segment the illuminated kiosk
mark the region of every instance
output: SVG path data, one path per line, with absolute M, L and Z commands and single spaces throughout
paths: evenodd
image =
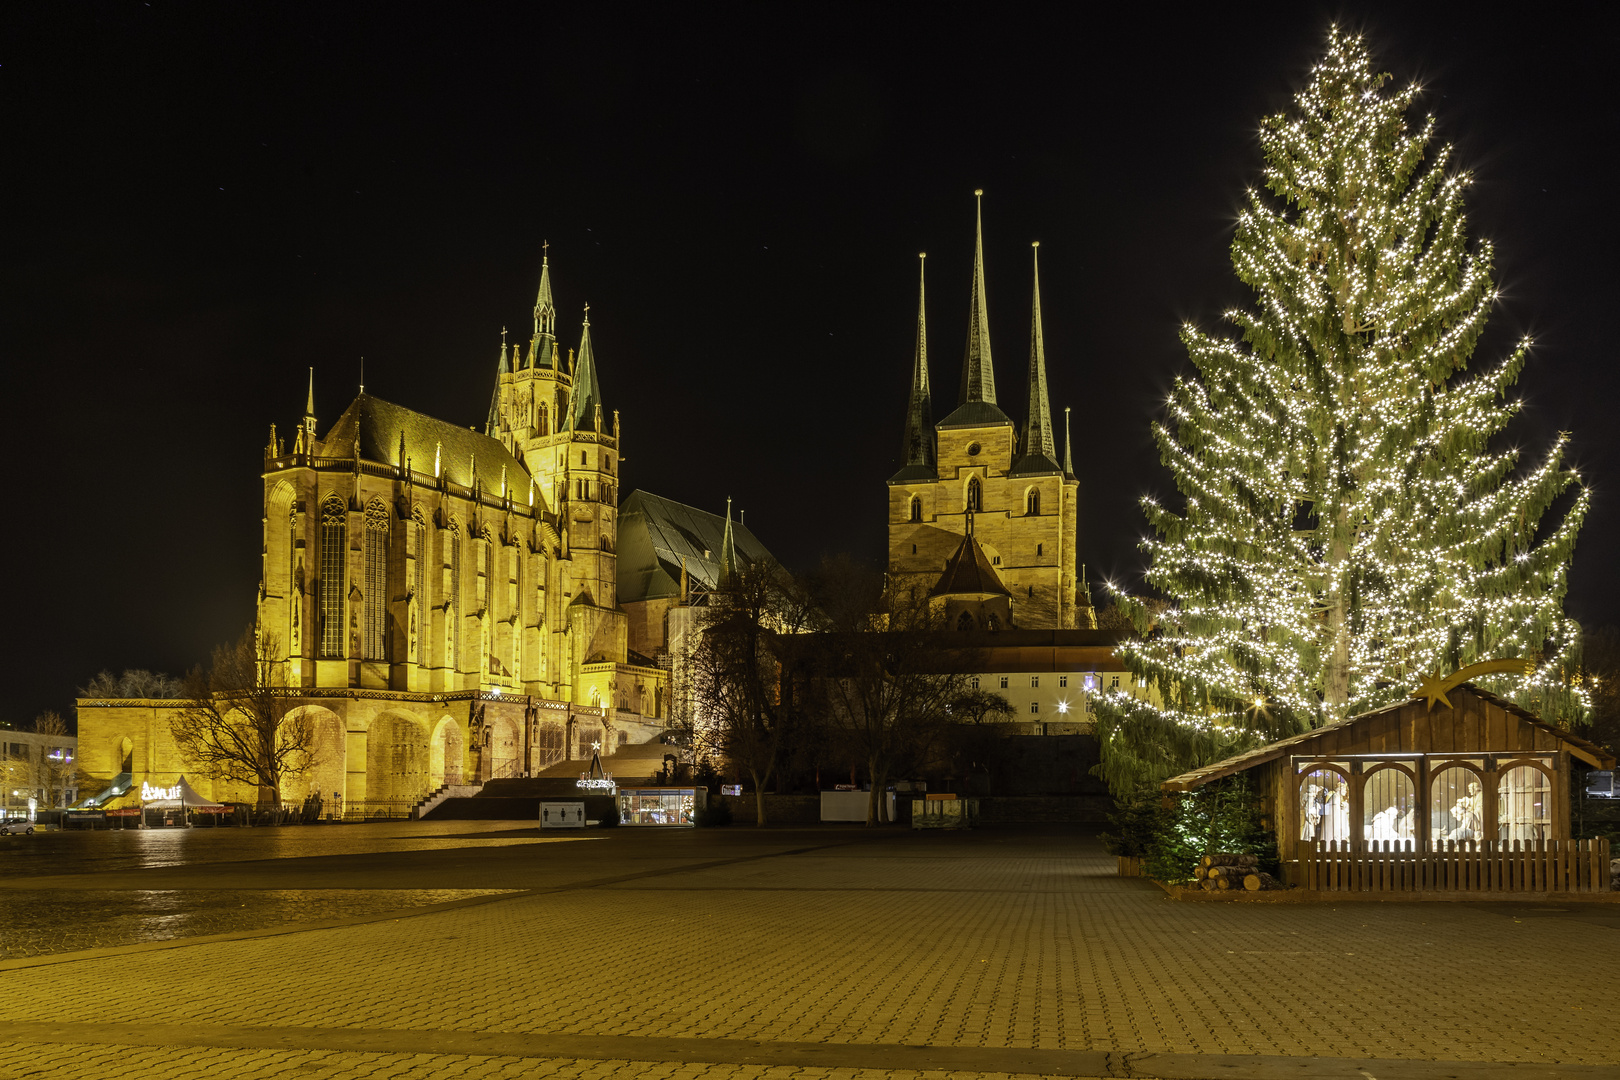
M 624 825 L 642 825 L 688 827 L 694 827 L 698 811 L 706 807 L 707 787 L 699 786 L 641 786 L 619 789 L 618 796 L 620 822 Z
M 1260 798 L 1265 827 L 1275 832 L 1286 881 L 1317 892 L 1576 892 L 1609 890 L 1609 841 L 1572 839 L 1568 810 L 1572 760 L 1597 769 L 1613 768 L 1613 753 L 1543 721 L 1526 710 L 1462 680 L 1476 669 L 1466 668 L 1449 679 L 1426 682 L 1422 696 L 1279 741 L 1162 782 L 1165 793 L 1188 792 L 1216 780 L 1245 773 Z
M 594 743 L 589 771 L 581 774 L 576 784 L 582 794 L 616 794 L 620 825 L 695 826 L 696 811 L 706 805 L 707 789 L 701 786 L 640 786 L 620 790 L 610 774 L 603 771 L 600 759 L 600 743 Z

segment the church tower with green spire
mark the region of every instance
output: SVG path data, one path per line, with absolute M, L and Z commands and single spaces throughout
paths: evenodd
M 1090 605 L 1077 600 L 1078 484 L 1067 461 L 1067 445 L 1060 463 L 1051 417 L 1041 313 L 1038 260 L 1034 267 L 1026 415 L 1020 427 L 997 402 L 988 311 L 982 220 L 982 190 L 977 214 L 967 339 L 955 409 L 932 425 L 922 291 L 900 469 L 889 478 L 889 573 L 891 585 L 907 597 L 962 615 L 961 629 L 1000 629 L 1000 616 L 981 626 L 973 606 L 964 606 L 947 565 L 968 545 L 976 546 L 1012 601 L 1011 622 L 1019 628 L 1060 629 L 1091 625 Z

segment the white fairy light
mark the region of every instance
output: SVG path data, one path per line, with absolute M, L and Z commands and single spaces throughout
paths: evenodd
M 1577 628 L 1562 612 L 1570 555 L 1591 496 L 1565 461 L 1563 436 L 1534 467 L 1523 468 L 1517 447 L 1496 453 L 1488 445 L 1524 404 L 1509 394 L 1533 343 L 1525 336 L 1502 361 L 1471 374 L 1464 371 L 1499 291 L 1492 282 L 1493 245 L 1468 239 L 1462 197 L 1472 178 L 1453 169 L 1451 147 L 1432 148 L 1435 119 L 1410 127 L 1405 118 L 1420 85 L 1387 91 L 1361 39 L 1335 32 L 1290 115 L 1271 116 L 1261 125 L 1264 187 L 1248 189 L 1232 246 L 1233 269 L 1254 292 L 1255 307 L 1222 313 L 1238 336 L 1220 339 L 1184 323 L 1181 333 L 1197 376 L 1173 379 L 1163 418 L 1150 428 L 1181 500 L 1139 500 L 1154 536 L 1144 539 L 1149 583 L 1173 601 L 1162 613 L 1113 591 L 1154 636 L 1122 644 L 1119 653 L 1149 697 L 1117 691 L 1097 696 L 1106 773 L 1117 790 L 1270 735 L 1280 735 L 1408 696 L 1423 674 L 1498 655 L 1533 656 L 1540 666 L 1527 678 L 1500 677 L 1490 685 L 1556 720 L 1584 709 L 1586 692 L 1570 677 Z M 1573 486 L 1576 496 L 1555 525 L 1542 522 L 1555 500 Z

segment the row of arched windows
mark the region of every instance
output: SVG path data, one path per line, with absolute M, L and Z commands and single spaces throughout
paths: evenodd
M 983 499 L 981 481 L 976 477 L 971 477 L 967 484 L 964 495 L 964 512 L 978 513 L 983 511 Z M 1025 494 L 1025 515 L 1030 516 L 1038 516 L 1041 512 L 1041 498 L 1039 489 L 1031 487 Z M 923 522 L 923 510 L 922 501 L 919 496 L 914 496 L 910 499 L 908 516 L 909 522 L 918 523 Z

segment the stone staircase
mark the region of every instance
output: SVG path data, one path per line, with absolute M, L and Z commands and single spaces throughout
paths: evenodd
M 482 786 L 478 784 L 468 785 L 446 785 L 441 786 L 413 805 L 408 815 L 411 820 L 420 820 L 448 799 L 470 797 L 478 794 Z

